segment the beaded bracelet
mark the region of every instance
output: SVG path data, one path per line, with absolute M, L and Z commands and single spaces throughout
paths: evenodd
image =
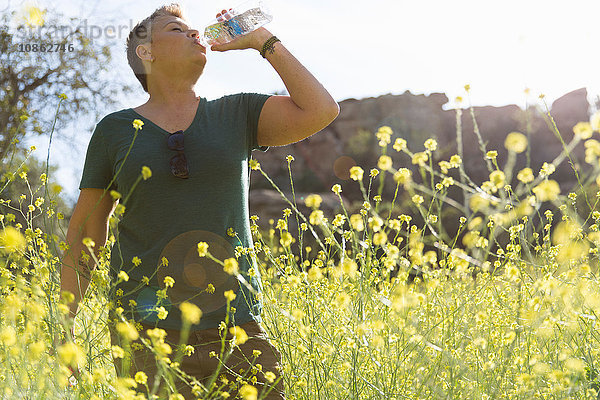
M 274 46 L 273 46 L 276 42 L 280 42 L 280 41 L 276 36 L 272 36 L 265 42 L 260 51 L 261 56 L 266 59 L 266 53 L 268 50 L 270 54 L 274 54 Z

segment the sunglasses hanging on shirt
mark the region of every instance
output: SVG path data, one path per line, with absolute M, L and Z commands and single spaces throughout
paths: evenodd
M 171 132 L 167 138 L 167 144 L 169 149 L 178 152 L 170 160 L 170 165 L 171 171 L 173 175 L 180 178 L 185 179 L 189 177 L 189 170 L 187 160 L 184 153 L 184 135 L 182 130 L 172 133 Z

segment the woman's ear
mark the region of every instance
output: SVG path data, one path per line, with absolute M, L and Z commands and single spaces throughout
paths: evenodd
M 152 57 L 150 49 L 150 45 L 149 43 L 141 44 L 136 47 L 136 55 L 143 61 L 150 61 L 150 62 L 154 61 L 154 57 Z

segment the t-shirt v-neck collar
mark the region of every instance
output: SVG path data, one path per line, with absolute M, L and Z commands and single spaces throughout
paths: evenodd
M 129 108 L 130 111 L 140 118 L 144 120 L 144 122 L 147 122 L 163 133 L 169 134 L 176 133 L 174 132 L 170 132 L 162 128 L 156 124 L 151 120 L 143 116 L 136 111 L 132 108 Z M 197 120 L 200 113 L 201 103 L 203 102 L 203 98 L 199 96 L 199 99 L 196 111 L 193 119 L 190 125 L 184 130 L 183 131 L 184 134 L 190 130 L 193 127 Z

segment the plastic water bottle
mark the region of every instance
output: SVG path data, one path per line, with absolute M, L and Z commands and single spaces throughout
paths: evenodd
M 271 14 L 262 1 L 252 0 L 243 3 L 233 9 L 225 10 L 225 13 L 218 14 L 216 19 L 210 22 L 208 26 L 205 28 L 202 40 L 209 45 L 228 43 L 238 37 L 247 34 L 261 27 L 273 19 Z

